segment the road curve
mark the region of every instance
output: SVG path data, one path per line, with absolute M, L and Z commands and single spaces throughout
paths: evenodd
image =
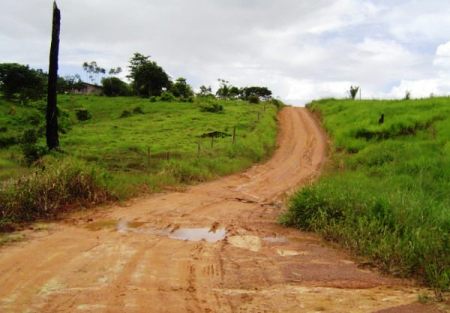
M 315 235 L 281 227 L 275 221 L 283 207 L 283 196 L 294 188 L 306 184 L 319 174 L 325 157 L 326 141 L 320 128 L 307 110 L 300 108 L 285 108 L 279 114 L 278 148 L 271 159 L 244 172 L 182 190 L 158 194 L 130 201 L 126 206 L 114 206 L 76 214 L 60 222 L 38 227 L 28 233 L 29 240 L 0 249 L 0 312 L 240 312 L 373 312 L 416 302 L 418 289 L 403 281 L 385 277 L 376 272 L 361 268 L 346 254 L 328 245 Z

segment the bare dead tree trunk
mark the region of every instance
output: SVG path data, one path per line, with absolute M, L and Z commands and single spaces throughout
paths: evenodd
M 61 13 L 54 1 L 53 8 L 52 37 L 50 51 L 48 82 L 48 92 L 46 116 L 46 133 L 47 147 L 51 150 L 57 148 L 59 145 L 57 111 L 57 88 L 59 43 L 60 27 Z

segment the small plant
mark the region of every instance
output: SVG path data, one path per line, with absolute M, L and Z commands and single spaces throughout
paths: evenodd
M 157 101 L 157 97 L 155 96 L 151 96 L 149 99 L 149 101 L 153 103 Z
M 405 93 L 404 101 L 405 100 L 410 100 L 411 96 L 411 92 L 407 90 Z
M 248 97 L 248 102 L 252 104 L 258 104 L 260 101 L 259 97 L 255 95 L 252 95 Z
M 359 90 L 359 86 L 350 86 L 349 94 L 350 94 L 351 99 L 355 100 L 357 94 Z
M 76 116 L 79 122 L 80 121 L 84 121 L 88 120 L 92 118 L 92 116 L 88 110 L 84 108 L 81 108 L 76 110 Z
M 167 102 L 171 102 L 176 100 L 175 96 L 169 91 L 165 91 L 161 94 L 160 99 L 162 101 Z
M 276 109 L 281 109 L 284 105 L 285 104 L 281 101 L 277 99 L 273 99 L 269 100 L 270 102 L 271 103 L 276 107 L 278 108 Z
M 47 151 L 46 147 L 38 144 L 38 132 L 34 129 L 26 129 L 23 134 L 21 139 L 22 147 L 22 151 L 25 162 L 28 166 L 39 159 L 48 152 Z
M 215 103 L 210 103 L 212 104 L 208 104 L 202 105 L 200 107 L 200 111 L 202 112 L 219 113 L 223 112 L 223 107 L 221 104 Z
M 138 106 L 133 109 L 133 114 L 144 114 L 144 112 L 141 107 Z
M 120 116 L 120 118 L 126 118 L 131 116 L 133 114 L 128 110 L 123 110 Z

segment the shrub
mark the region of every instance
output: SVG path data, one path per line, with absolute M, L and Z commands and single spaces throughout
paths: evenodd
M 160 101 L 171 102 L 176 100 L 175 96 L 169 91 L 165 91 L 161 94 L 160 99 Z
M 205 104 L 200 106 L 200 111 L 202 112 L 219 113 L 223 112 L 223 107 L 221 104 L 217 103 L 213 103 L 209 104 Z
M 130 93 L 128 85 L 117 77 L 109 77 L 107 78 L 103 78 L 102 81 L 103 91 L 104 95 L 111 97 L 120 96 L 128 96 Z
M 157 97 L 155 96 L 151 96 L 149 99 L 149 101 L 153 103 L 157 101 Z
M 350 94 L 351 99 L 355 100 L 357 94 L 359 89 L 359 86 L 350 86 L 349 94 Z
M 131 112 L 127 110 L 123 110 L 120 116 L 120 118 L 126 118 L 131 116 L 132 114 Z
M 252 95 L 248 97 L 248 102 L 252 104 L 258 104 L 260 101 L 259 97 L 255 95 Z
M 269 100 L 270 102 L 271 103 L 276 107 L 278 108 L 276 109 L 281 109 L 284 105 L 285 104 L 281 101 L 277 99 L 273 99 Z
M 50 159 L 44 162 L 44 170 L 40 170 L 30 175 L 17 180 L 6 182 L 0 188 L 0 224 L 5 224 L 5 222 L 15 222 L 32 221 L 38 218 L 42 218 L 53 217 L 66 210 L 75 203 L 86 205 L 98 203 L 106 200 L 109 196 L 104 183 L 105 175 L 102 171 L 79 160 L 69 159 L 60 160 L 56 159 Z
M 79 121 L 84 121 L 88 120 L 92 118 L 92 116 L 88 110 L 84 108 L 81 108 L 76 110 L 76 116 Z
M 46 146 L 35 143 L 26 143 L 22 145 L 22 151 L 24 158 L 25 162 L 28 166 L 38 160 L 48 152 L 46 151 L 48 151 Z
M 144 114 L 144 112 L 141 107 L 138 106 L 133 109 L 133 114 Z
M 37 133 L 35 129 L 28 129 L 23 132 L 23 133 L 21 142 L 24 144 L 34 144 L 37 142 L 38 138 Z

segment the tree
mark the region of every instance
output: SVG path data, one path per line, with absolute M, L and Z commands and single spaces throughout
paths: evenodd
M 110 97 L 119 96 L 126 96 L 130 94 L 129 89 L 127 84 L 118 78 L 116 77 L 108 77 L 102 79 L 103 93 L 107 96 L 112 96 Z
M 150 60 L 150 56 L 145 56 L 136 52 L 130 60 L 130 66 L 129 64 L 130 73 L 129 78 L 132 79 L 132 85 L 133 89 L 136 94 L 144 97 L 155 96 L 159 96 L 164 88 L 168 90 L 171 86 L 171 82 L 166 72 L 155 62 Z
M 191 87 L 187 82 L 185 78 L 181 77 L 175 81 L 171 88 L 171 91 L 175 97 L 186 99 L 187 99 L 193 96 L 193 92 Z
M 40 98 L 44 95 L 46 75 L 40 70 L 31 69 L 27 66 L 14 63 L 2 63 L 0 66 L 0 89 L 7 99 L 12 99 L 17 93 L 22 100 L 31 99 L 35 100 Z
M 271 95 L 272 97 L 272 92 L 266 87 L 252 86 L 254 87 L 246 87 L 242 89 L 241 93 L 241 97 L 246 100 L 247 100 L 251 97 L 256 97 L 260 100 L 265 100 L 270 99 Z
M 99 75 L 104 75 L 106 72 L 106 70 L 98 65 L 96 61 L 91 61 L 90 63 L 86 62 L 83 63 L 82 66 L 85 71 L 88 75 L 88 76 L 92 83 L 94 83 L 98 81 Z
M 81 89 L 82 87 L 82 82 L 81 77 L 77 74 L 75 75 L 70 75 L 62 77 L 58 77 L 58 87 L 57 89 L 58 93 L 63 93 L 70 92 L 75 89 Z
M 211 86 L 205 87 L 207 86 L 201 85 L 199 89 L 200 89 L 199 93 L 196 95 L 201 96 L 213 96 L 212 93 L 212 91 Z
M 53 7 L 52 36 L 50 52 L 48 83 L 48 94 L 46 116 L 46 135 L 47 147 L 51 150 L 57 148 L 59 145 L 57 111 L 57 93 L 58 65 L 60 25 L 61 15 L 55 1 Z
M 108 74 L 112 76 L 115 75 L 120 74 L 122 72 L 122 68 L 120 67 L 116 67 L 118 68 L 111 68 L 108 73 L 110 73 Z
M 355 100 L 357 94 L 359 89 L 359 86 L 350 86 L 349 94 L 350 94 L 351 99 Z
M 229 85 L 229 81 L 224 80 L 219 78 L 218 80 L 220 84 L 220 86 L 219 88 L 216 92 L 217 97 L 225 99 L 229 97 L 229 93 L 231 86 Z

